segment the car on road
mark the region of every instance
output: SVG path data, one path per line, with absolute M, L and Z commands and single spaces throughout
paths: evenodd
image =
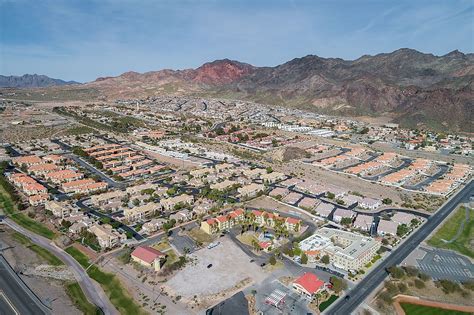
M 261 262 L 260 267 L 264 267 L 266 264 L 267 263 L 262 263 Z

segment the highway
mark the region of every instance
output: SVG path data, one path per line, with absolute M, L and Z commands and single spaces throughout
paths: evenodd
M 105 293 L 100 286 L 92 281 L 84 269 L 75 259 L 58 247 L 52 244 L 50 240 L 35 234 L 21 227 L 8 218 L 3 221 L 13 229 L 27 237 L 34 243 L 50 251 L 59 258 L 72 269 L 75 275 L 76 279 L 88 300 L 92 303 L 101 308 L 105 315 L 114 315 L 118 313 L 110 302 Z
M 435 228 L 440 225 L 445 218 L 461 203 L 469 199 L 474 193 L 474 182 L 472 179 L 464 188 L 454 195 L 432 216 L 400 246 L 394 250 L 391 254 L 376 267 L 360 282 L 351 290 L 347 294 L 345 297 L 341 298 L 326 311 L 326 314 L 331 314 L 344 315 L 351 314 L 367 297 L 374 290 L 384 281 L 387 276 L 386 268 L 399 264 L 424 241 Z
M 0 254 L 0 314 L 26 314 L 51 314 L 51 310 L 44 305 L 41 301 L 29 288 L 15 272 L 4 257 L 4 256 Z

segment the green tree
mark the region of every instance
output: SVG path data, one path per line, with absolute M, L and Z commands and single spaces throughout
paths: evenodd
M 347 282 L 343 279 L 335 276 L 331 276 L 330 279 L 330 283 L 332 284 L 333 288 L 333 290 L 337 293 L 339 293 L 347 288 Z
M 275 265 L 276 264 L 276 260 L 275 256 L 272 255 L 269 259 L 269 262 L 271 265 Z
M 321 257 L 321 262 L 325 264 L 329 264 L 330 260 L 330 257 L 327 255 L 325 255 Z
M 393 267 L 388 268 L 388 272 L 390 273 L 391 277 L 395 278 L 396 279 L 400 279 L 404 277 L 405 275 L 405 273 L 403 269 L 399 267 L 395 266 L 391 266 Z
M 308 256 L 304 253 L 302 253 L 300 257 L 301 259 L 301 264 L 305 265 L 306 264 L 308 263 Z

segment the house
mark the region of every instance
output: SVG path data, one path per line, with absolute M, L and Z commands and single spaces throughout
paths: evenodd
M 340 223 L 343 218 L 348 218 L 352 219 L 355 215 L 356 213 L 350 210 L 343 209 L 339 208 L 337 208 L 334 213 L 333 216 L 333 221 Z
M 324 288 L 324 281 L 320 280 L 314 273 L 307 272 L 301 276 L 294 281 L 292 285 L 293 289 L 294 289 L 300 294 L 310 299 L 314 298 L 314 295 Z
M 366 197 L 367 198 L 363 198 L 360 202 L 359 200 L 358 206 L 364 209 L 373 210 L 374 210 L 381 206 L 382 204 L 382 202 L 380 200 Z
M 285 188 L 279 187 L 275 187 L 269 194 L 269 196 L 276 198 L 282 198 L 286 196 L 289 192 L 289 190 Z
M 259 177 L 267 172 L 265 169 L 261 168 L 256 168 L 254 169 L 247 169 L 243 170 L 242 174 L 248 178 L 255 179 L 259 178 Z
M 91 202 L 94 206 L 99 207 L 104 205 L 115 199 L 120 199 L 124 196 L 124 192 L 119 190 L 117 191 L 113 191 L 100 194 L 92 196 L 91 198 Z
M 225 179 L 227 180 L 221 181 L 223 182 L 218 182 L 209 186 L 211 187 L 209 188 L 219 190 L 223 191 L 228 189 L 232 187 L 234 185 L 238 184 L 237 182 L 229 180 Z
M 257 196 L 257 194 L 265 189 L 264 185 L 260 184 L 252 183 L 251 184 L 243 186 L 244 187 L 238 188 L 238 191 L 241 197 L 246 197 L 251 198 Z
M 319 215 L 325 218 L 327 218 L 335 208 L 332 204 L 321 202 L 315 209 L 315 210 L 318 214 Z
M 292 205 L 297 203 L 303 196 L 304 195 L 295 192 L 291 192 L 291 193 L 284 197 L 282 201 L 288 204 L 290 204 Z
M 122 241 L 126 240 L 126 236 L 113 229 L 109 224 L 105 224 L 101 225 L 95 224 L 89 228 L 89 232 L 93 233 L 97 237 L 100 247 L 104 249 L 113 247 L 120 244 Z
M 372 225 L 373 217 L 368 215 L 358 214 L 353 224 L 353 227 L 364 231 L 370 231 L 371 225 Z
M 26 183 L 23 187 L 23 191 L 29 196 L 40 194 L 47 194 L 47 188 L 40 184 L 36 182 L 35 183 L 27 184 Z
M 33 206 L 36 206 L 44 204 L 49 199 L 49 195 L 47 194 L 37 194 L 39 195 L 34 195 L 29 197 L 28 199 L 29 203 Z
M 396 236 L 397 234 L 398 223 L 392 221 L 386 220 L 381 219 L 378 225 L 378 226 L 377 230 L 378 234 L 383 236 L 386 235 L 391 235 Z
M 298 207 L 302 208 L 303 209 L 313 210 L 319 203 L 319 200 L 314 198 L 306 197 L 305 197 L 298 203 Z
M 418 218 L 414 215 L 409 213 L 397 212 L 392 216 L 391 220 L 399 224 L 405 224 L 409 226 L 410 225 L 412 220 Z
M 181 210 L 174 214 L 170 215 L 170 217 L 168 218 L 176 220 L 178 222 L 184 222 L 192 219 L 192 212 L 186 209 L 182 210 Z
M 167 220 L 165 219 L 161 219 L 157 218 L 159 219 L 153 219 L 148 222 L 144 223 L 140 232 L 141 233 L 150 234 L 157 231 L 158 230 L 163 226 L 163 224 L 167 222 Z
M 271 184 L 276 182 L 281 181 L 286 179 L 286 175 L 282 173 L 278 172 L 272 172 L 270 173 L 265 173 L 260 175 L 260 177 L 263 181 L 264 183 Z
M 44 175 L 46 179 L 56 184 L 60 184 L 60 183 L 73 181 L 78 180 L 83 178 L 84 176 L 83 174 L 69 169 L 65 169 L 67 170 L 61 170 L 48 173 Z
M 296 219 L 291 217 L 287 217 L 285 220 L 285 226 L 288 231 L 298 232 L 300 230 L 301 226 L 301 221 L 300 219 Z
M 12 162 L 17 165 L 24 165 L 28 166 L 35 165 L 43 163 L 42 159 L 39 157 L 35 155 L 31 155 L 29 156 L 24 156 L 16 157 L 12 159 Z
M 72 209 L 67 203 L 50 200 L 52 201 L 47 201 L 45 204 L 45 209 L 52 212 L 52 213 L 55 217 L 63 219 L 68 216 L 70 215 Z
M 31 173 L 37 175 L 43 175 L 50 172 L 56 171 L 60 168 L 54 164 L 45 163 L 41 164 L 36 164 L 29 167 L 28 168 L 28 173 Z
M 127 187 L 126 189 L 126 193 L 132 195 L 139 193 L 140 193 L 144 190 L 150 190 L 148 189 L 155 190 L 159 187 L 157 186 L 159 185 L 151 183 L 147 183 L 145 184 L 138 185 Z
M 194 201 L 194 197 L 191 195 L 183 194 L 178 196 L 166 199 L 164 199 L 160 200 L 160 204 L 162 205 L 163 209 L 169 211 L 173 210 L 176 206 L 181 205 L 191 205 Z
M 157 271 L 161 270 L 163 260 L 167 255 L 151 247 L 147 246 L 139 246 L 131 253 L 131 257 L 133 261 L 147 267 L 153 268 Z

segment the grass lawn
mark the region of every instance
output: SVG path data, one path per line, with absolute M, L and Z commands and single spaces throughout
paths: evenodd
M 188 234 L 194 241 L 204 244 L 205 243 L 210 243 L 213 241 L 213 237 L 197 227 L 189 231 Z
M 48 264 L 55 266 L 60 266 L 65 264 L 57 257 L 49 251 L 37 245 L 32 243 L 30 239 L 20 233 L 14 232 L 14 234 L 12 235 L 14 239 L 18 241 L 34 252 L 48 262 Z
M 172 247 L 170 245 L 168 241 L 162 241 L 158 243 L 153 245 L 152 247 L 162 252 L 165 252 Z
M 0 188 L 0 205 L 4 210 L 6 215 L 7 215 L 15 222 L 21 226 L 37 234 L 52 240 L 56 235 L 55 233 L 42 224 L 30 218 L 22 213 L 18 212 L 16 206 L 3 188 Z
M 87 272 L 89 276 L 100 284 L 113 304 L 121 314 L 146 314 L 133 299 L 122 285 L 119 279 L 114 274 L 103 272 L 100 268 L 94 265 L 89 268 Z M 76 248 L 72 247 L 67 247 L 66 252 L 68 253 L 81 264 L 84 268 L 88 268 L 90 264 L 88 257 Z
M 319 309 L 321 312 L 325 310 L 327 308 L 335 301 L 339 298 L 338 297 L 337 295 L 331 295 L 327 300 L 321 303 L 320 302 Z
M 448 310 L 421 305 L 412 304 L 406 303 L 400 303 L 401 306 L 407 315 L 463 315 L 470 314 L 470 313 L 453 310 Z
M 453 250 L 470 257 L 474 259 L 474 251 L 470 248 L 470 243 L 474 237 L 474 212 L 469 210 L 469 221 L 464 223 L 464 227 L 462 232 L 456 240 L 452 243 L 446 243 L 442 240 L 450 240 L 455 237 L 458 230 L 465 218 L 465 209 L 463 206 L 456 210 L 453 216 L 451 216 L 428 242 L 429 245 L 440 248 L 444 248 Z
M 101 310 L 96 306 L 90 303 L 87 299 L 82 290 L 77 282 L 74 282 L 66 285 L 66 294 L 70 297 L 74 304 L 83 314 L 88 315 L 97 315 L 102 314 Z
M 237 235 L 237 239 L 242 243 L 251 247 L 253 247 L 252 241 L 258 241 L 254 234 L 250 234 L 246 232 L 246 233 L 239 235 Z

